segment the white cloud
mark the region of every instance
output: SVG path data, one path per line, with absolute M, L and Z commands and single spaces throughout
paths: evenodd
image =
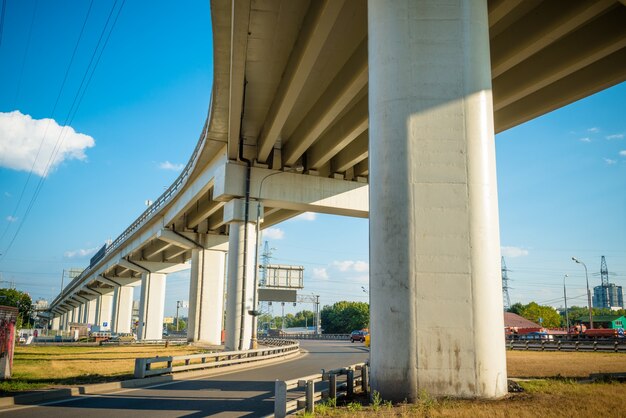
M 587 129 L 587 132 L 594 133 L 596 133 L 600 131 L 601 130 L 597 127 L 594 127 Z
M 332 265 L 342 272 L 352 271 L 361 272 L 365 272 L 369 270 L 369 266 L 367 262 L 362 261 L 344 260 L 342 261 L 333 261 Z
M 268 228 L 262 231 L 263 235 L 263 238 L 279 240 L 284 238 L 285 234 L 284 231 L 279 228 Z
M 620 157 L 621 156 L 625 156 L 626 158 L 626 150 L 623 150 L 619 152 Z
M 316 219 L 316 213 L 310 212 L 305 212 L 301 214 L 295 217 L 294 216 L 294 220 L 313 221 Z
M 502 256 L 507 257 L 513 258 L 527 256 L 529 253 L 529 251 L 525 249 L 519 247 L 511 246 L 502 246 L 501 248 L 501 252 Z
M 72 127 L 59 125 L 52 119 L 41 119 L 37 120 L 16 110 L 8 113 L 0 112 L 0 166 L 15 170 L 28 171 L 32 168 L 34 173 L 43 177 L 54 171 L 63 161 L 74 159 L 86 161 L 85 150 L 94 146 L 96 141 L 90 136 L 78 133 Z M 55 156 L 52 156 L 59 138 L 61 142 Z M 50 160 L 50 168 L 46 168 Z
M 314 279 L 323 280 L 327 280 L 329 277 L 328 273 L 326 269 L 327 268 L 313 268 L 313 273 L 312 275 Z
M 10 215 L 6 217 L 6 220 L 9 222 L 16 222 L 18 218 Z
M 603 158 L 606 164 L 608 165 L 612 165 L 616 164 L 617 161 L 612 159 L 607 158 Z
M 588 137 L 585 137 L 583 138 L 578 139 L 582 142 L 584 142 L 589 143 L 593 141 Z
M 94 247 L 96 248 L 80 249 L 69 251 L 64 252 L 64 257 L 69 258 L 81 258 L 93 255 L 99 248 L 100 247 Z
M 622 139 L 624 138 L 624 134 L 613 134 L 611 135 L 606 136 L 606 137 L 607 140 Z
M 172 162 L 166 160 L 166 161 L 159 163 L 158 167 L 161 169 L 166 170 L 176 171 L 180 171 L 184 168 L 184 164 L 178 164 L 170 163 Z

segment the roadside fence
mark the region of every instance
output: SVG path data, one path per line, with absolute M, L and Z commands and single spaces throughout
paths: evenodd
M 259 344 L 265 346 L 262 348 L 242 351 L 214 352 L 198 354 L 177 356 L 170 356 L 146 358 L 136 358 L 135 363 L 134 378 L 141 378 L 175 372 L 221 367 L 258 361 L 287 356 L 299 352 L 299 343 L 292 341 L 281 339 L 267 339 L 265 340 L 259 340 Z
M 553 341 L 513 340 L 506 343 L 507 348 L 511 350 L 542 351 L 570 351 L 591 352 L 595 351 L 612 352 L 621 352 L 626 353 L 626 340 L 606 340 L 584 341 L 573 341 L 561 340 Z
M 275 385 L 274 417 L 282 418 L 298 410 L 303 409 L 308 413 L 314 413 L 315 402 L 324 399 L 334 399 L 346 396 L 351 397 L 355 392 L 369 393 L 369 365 L 365 363 L 359 363 L 347 367 L 325 371 L 321 373 L 286 381 L 276 380 Z

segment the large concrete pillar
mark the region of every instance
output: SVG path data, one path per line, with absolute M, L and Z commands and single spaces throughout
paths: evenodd
M 52 324 L 51 326 L 52 330 L 58 331 L 60 329 L 61 317 L 59 316 L 54 316 L 52 320 Z
M 96 311 L 97 299 L 93 299 L 88 302 L 86 306 L 86 323 L 90 324 L 91 325 L 97 325 L 96 320 Z
M 224 306 L 225 252 L 200 249 L 193 249 L 192 254 L 188 321 L 187 326 L 188 342 L 202 342 L 213 345 L 220 345 Z
M 81 321 L 81 312 L 82 304 L 80 304 L 73 309 L 72 318 L 72 322 L 76 323 L 80 323 Z
M 111 332 L 116 333 L 130 333 L 131 331 L 132 312 L 133 294 L 133 286 L 120 286 L 115 288 L 113 295 L 113 309 L 111 324 Z
M 81 323 L 85 323 L 86 303 L 81 303 L 78 307 L 78 315 L 76 321 L 77 322 Z
M 96 300 L 95 324 L 100 327 L 100 331 L 109 331 L 111 328 L 112 311 L 113 299 L 113 293 L 101 294 Z
M 487 1 L 398 0 L 393 2 L 370 0 L 368 4 L 369 46 L 370 283 L 371 315 L 371 385 L 385 399 L 415 401 L 422 390 L 437 396 L 496 398 L 506 394 L 507 388 L 501 290 L 499 236 L 487 7 Z
M 61 321 L 61 328 L 64 332 L 65 331 L 68 329 L 69 313 L 70 312 L 66 312 L 62 314 Z
M 252 333 L 253 317 L 247 312 L 253 309 L 253 286 L 255 259 L 255 224 L 250 222 L 246 224 L 240 221 L 230 222 L 227 281 L 227 295 L 225 328 L 226 338 L 225 345 L 227 350 L 249 350 Z M 244 257 L 245 232 L 247 228 L 247 253 Z
M 166 275 L 158 273 L 143 273 L 142 276 L 140 291 L 139 316 L 139 323 L 137 337 L 140 340 L 147 340 L 162 339 L 163 335 L 164 305 L 165 299 Z

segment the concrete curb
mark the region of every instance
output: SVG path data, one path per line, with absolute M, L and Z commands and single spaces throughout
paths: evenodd
M 0 398 L 0 408 L 9 408 L 14 406 L 33 405 L 76 397 L 83 395 L 98 394 L 123 389 L 131 389 L 144 387 L 158 384 L 222 374 L 240 370 L 260 367 L 275 363 L 291 360 L 305 354 L 305 351 L 301 350 L 296 352 L 290 353 L 282 357 L 245 363 L 232 366 L 186 372 L 136 379 L 78 386 L 60 389 L 48 390 L 9 397 Z

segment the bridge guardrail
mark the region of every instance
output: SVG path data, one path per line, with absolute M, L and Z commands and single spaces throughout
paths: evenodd
M 350 334 L 320 334 L 320 335 L 301 333 L 303 334 L 285 334 L 280 338 L 295 339 L 320 340 L 350 340 Z
M 314 413 L 314 405 L 316 401 L 327 398 L 331 399 L 345 396 L 350 397 L 356 392 L 369 393 L 369 366 L 366 362 L 353 365 L 320 373 L 287 381 L 275 380 L 274 417 L 283 418 L 288 414 L 304 408 L 307 413 Z M 328 382 L 328 388 L 316 391 L 316 383 Z M 343 381 L 339 380 L 342 376 L 346 376 Z M 355 375 L 355 371 L 360 371 L 359 375 Z
M 626 353 L 626 341 L 613 340 L 603 341 L 575 341 L 559 340 L 555 341 L 511 340 L 506 343 L 507 349 L 514 350 L 537 351 L 571 351 L 590 352 L 594 351 L 613 352 L 621 352 Z
M 299 343 L 293 341 L 277 339 L 269 339 L 267 340 L 260 340 L 259 343 L 267 346 L 259 349 L 242 351 L 214 352 L 198 354 L 177 356 L 170 356 L 146 358 L 139 358 L 135 359 L 135 363 L 134 378 L 140 378 L 182 371 L 186 371 L 209 368 L 214 368 L 282 357 L 299 351 Z M 154 368 L 154 365 L 165 363 L 165 367 Z M 174 365 L 182 362 L 182 365 Z
M 68 284 L 66 288 L 71 289 L 80 282 L 82 278 L 89 274 L 93 267 L 98 264 L 101 260 L 112 252 L 117 248 L 136 230 L 141 226 L 155 214 L 174 196 L 185 183 L 195 166 L 201 151 L 206 142 L 206 138 L 208 133 L 209 123 L 207 119 L 203 128 L 202 133 L 194 149 L 190 158 L 180 174 L 174 182 L 129 226 L 109 245 L 106 248 L 103 257 L 94 264 L 89 266 L 77 277 Z M 52 301 L 51 306 L 55 306 L 63 295 L 69 293 L 62 289 L 61 293 Z M 212 101 L 209 106 L 209 116 L 211 113 Z

